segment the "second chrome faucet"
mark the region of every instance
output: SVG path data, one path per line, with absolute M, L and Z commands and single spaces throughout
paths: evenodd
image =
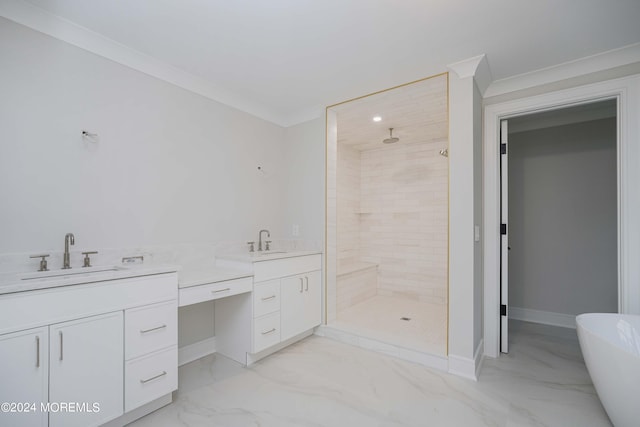
M 75 239 L 73 234 L 68 232 L 65 236 L 65 250 L 63 258 L 63 265 L 62 269 L 69 269 L 71 268 L 70 264 L 70 260 L 69 245 L 74 245 L 75 243 Z
M 267 235 L 267 238 L 270 238 L 270 233 L 268 230 L 264 229 L 259 231 L 259 236 L 258 251 L 263 251 L 262 244 L 263 243 L 262 236 L 265 231 Z M 268 242 L 267 245 L 267 250 L 269 249 L 268 246 Z

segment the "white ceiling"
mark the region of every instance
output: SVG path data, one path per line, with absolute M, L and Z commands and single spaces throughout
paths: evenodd
M 288 124 L 317 115 L 328 105 L 445 71 L 448 64 L 485 53 L 494 79 L 500 79 L 640 42 L 640 0 L 481 0 L 92 0 L 29 0 L 32 4 L 126 46 L 190 73 L 230 93 L 249 111 L 268 111 L 272 121 Z

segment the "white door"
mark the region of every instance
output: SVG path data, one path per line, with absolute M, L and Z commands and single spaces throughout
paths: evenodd
M 508 248 L 508 178 L 508 124 L 507 120 L 502 120 L 500 128 L 500 166 L 501 206 L 500 214 L 501 222 L 500 230 L 501 238 L 500 298 L 500 351 L 504 353 L 508 353 Z
M 47 426 L 48 416 L 46 412 L 41 411 L 41 403 L 47 404 L 48 398 L 48 326 L 4 335 L 0 335 L 0 403 L 15 403 L 15 405 L 34 404 L 26 409 L 17 406 L 9 407 L 10 412 L 0 411 L 0 426 L 26 427 Z
M 76 411 L 52 411 L 49 415 L 49 427 L 87 427 L 100 425 L 123 414 L 123 378 L 124 372 L 123 333 L 123 315 L 121 311 L 110 314 L 90 317 L 54 325 L 49 327 L 50 339 L 50 402 L 61 403 L 72 402 L 83 407 L 76 407 Z

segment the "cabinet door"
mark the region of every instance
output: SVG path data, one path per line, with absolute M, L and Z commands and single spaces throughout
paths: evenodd
M 305 316 L 304 309 L 305 298 L 304 297 L 306 283 L 303 275 L 297 275 L 281 279 L 281 306 L 280 310 L 281 316 L 281 341 L 284 341 L 304 331 L 303 326 Z
M 319 270 L 281 279 L 281 340 L 283 341 L 317 326 L 321 323 L 321 274 Z
M 123 312 L 116 312 L 110 314 L 90 317 L 50 326 L 50 403 L 62 404 L 70 403 L 76 406 L 73 411 L 51 411 L 49 415 L 49 427 L 86 427 L 100 425 L 123 414 L 123 378 L 124 374 L 123 333 Z
M 321 324 L 321 307 L 322 303 L 321 290 L 322 285 L 321 280 L 321 271 L 314 271 L 303 275 L 305 280 L 304 297 L 304 306 L 302 330 L 303 331 L 309 330 Z
M 20 404 L 35 404 L 35 408 L 29 406 L 29 412 L 0 412 L 0 425 L 21 427 L 46 426 L 48 417 L 47 413 L 41 411 L 41 403 L 46 403 L 48 399 L 48 327 L 43 327 L 0 336 L 0 402 L 6 402 Z M 23 408 L 9 408 L 17 410 Z

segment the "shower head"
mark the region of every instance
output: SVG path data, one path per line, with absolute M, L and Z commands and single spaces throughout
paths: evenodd
M 390 133 L 390 137 L 388 138 L 383 140 L 383 143 L 388 144 L 395 143 L 399 141 L 399 138 L 393 136 L 392 134 L 393 128 L 389 128 Z

